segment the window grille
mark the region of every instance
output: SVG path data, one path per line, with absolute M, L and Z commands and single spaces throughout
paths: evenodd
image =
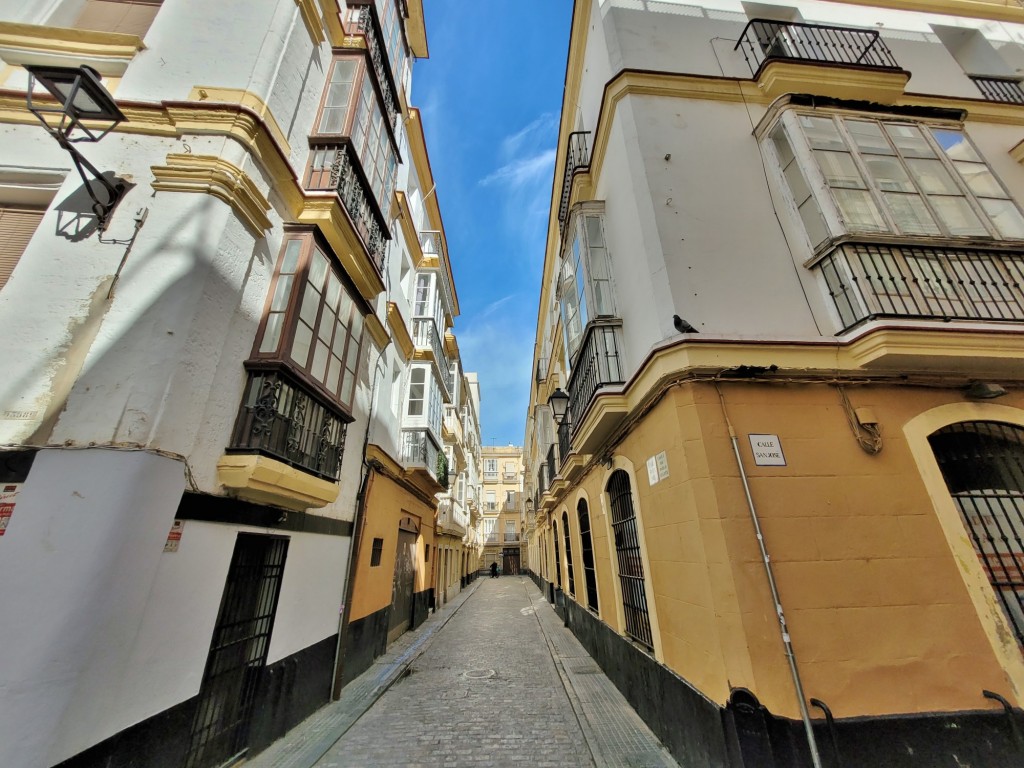
M 953 424 L 937 431 L 928 438 L 948 488 L 959 510 L 980 561 L 1003 609 L 1019 644 L 1024 648 L 1024 429 L 1017 426 L 994 422 L 975 421 Z
M 555 561 L 555 568 L 557 585 L 560 589 L 562 586 L 562 575 L 560 563 L 560 555 L 558 545 L 557 521 L 552 521 L 552 539 Z
M 374 538 L 372 542 L 371 551 L 370 567 L 375 567 L 380 565 L 382 557 L 383 542 L 383 538 Z
M 588 506 L 585 500 L 580 499 L 577 508 L 577 512 L 582 548 L 582 558 L 585 580 L 587 606 L 595 612 L 599 612 L 598 601 L 596 571 Z
M 653 648 L 653 639 L 646 596 L 643 564 L 629 477 L 625 471 L 618 470 L 612 474 L 607 487 L 609 497 L 627 634 L 649 648 Z
M 570 532 L 567 513 L 563 513 L 563 530 L 564 534 L 565 550 L 568 578 L 568 590 L 570 595 L 575 595 L 575 587 L 573 570 L 572 555 Z

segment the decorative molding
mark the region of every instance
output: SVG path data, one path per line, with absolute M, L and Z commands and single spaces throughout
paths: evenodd
M 252 454 L 224 454 L 217 463 L 217 480 L 232 496 L 257 503 L 275 505 L 299 511 L 312 507 L 322 507 L 335 501 L 339 494 L 340 484 L 322 479 L 265 456 Z
M 424 256 L 407 197 L 403 191 L 395 190 L 392 206 L 393 217 L 398 219 L 414 268 L 419 268 Z
M 831 0 L 837 2 L 862 6 L 869 6 L 943 15 L 947 15 L 1020 23 L 1024 23 L 1024 9 L 1012 0 Z
M 329 41 L 332 47 L 337 48 L 346 47 L 346 35 L 341 21 L 340 10 L 337 0 L 317 0 L 321 10 L 321 15 L 324 27 Z
M 407 0 L 408 16 L 405 22 L 406 34 L 413 55 L 418 58 L 429 58 L 429 50 L 425 27 L 422 0 Z
M 153 166 L 151 170 L 154 176 L 153 189 L 159 191 L 201 193 L 209 194 L 227 203 L 252 232 L 258 237 L 263 237 L 272 224 L 267 214 L 271 206 L 247 173 L 231 163 L 215 156 L 172 153 L 167 156 L 167 166 Z
M 324 28 L 322 24 L 316 7 L 315 0 L 294 0 L 299 9 L 303 22 L 306 27 L 311 39 L 315 45 L 321 44 L 326 38 Z
M 444 344 L 445 350 L 450 359 L 460 358 L 460 353 L 457 340 L 454 334 L 450 330 L 446 330 L 444 334 Z
M 802 93 L 835 98 L 869 101 L 884 104 L 894 104 L 903 94 L 910 77 L 910 72 L 844 66 L 825 63 L 773 60 L 765 63 L 760 71 L 757 82 L 758 86 L 768 98 L 773 99 L 786 94 Z
M 375 314 L 367 314 L 364 319 L 364 326 L 378 348 L 382 350 L 387 347 L 391 340 L 391 338 L 387 330 Z
M 387 309 L 387 323 L 391 330 L 391 337 L 407 362 L 411 359 L 415 350 L 414 344 L 409 333 L 407 325 L 400 311 L 395 302 L 388 302 Z
M 195 86 L 190 91 L 189 100 L 202 103 L 206 102 L 246 107 L 260 117 L 286 156 L 290 156 L 291 152 L 290 145 L 284 133 L 269 107 L 261 97 L 249 91 L 242 89 L 217 87 L 213 86 Z
M 141 38 L 135 35 L 17 23 L 4 21 L 0 23 L 0 58 L 12 65 L 42 65 L 75 66 L 87 64 L 105 76 L 122 76 L 129 63 L 145 46 Z

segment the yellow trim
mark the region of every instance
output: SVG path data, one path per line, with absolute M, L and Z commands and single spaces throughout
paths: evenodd
M 306 199 L 301 211 L 296 218 L 299 222 L 318 226 L 351 279 L 364 297 L 371 300 L 384 289 L 383 280 L 369 256 L 364 250 L 362 243 L 351 221 L 334 193 L 328 193 L 326 196 Z
M 408 250 L 413 262 L 413 268 L 419 268 L 424 257 L 419 238 L 412 216 L 407 197 L 404 192 L 399 190 L 395 192 L 395 197 L 392 208 L 397 210 L 397 215 Z
M 408 0 L 407 4 L 409 15 L 405 25 L 407 38 L 413 55 L 418 58 L 429 58 L 429 52 L 425 27 L 422 0 Z
M 1012 0 L 831 0 L 834 2 L 909 11 L 1020 23 L 1024 23 L 1024 10 Z
M 340 11 L 337 0 L 318 0 L 321 10 L 322 19 L 326 33 L 332 47 L 336 48 L 347 47 L 345 32 L 341 22 Z
M 226 202 L 257 237 L 262 237 L 272 224 L 266 213 L 271 206 L 247 173 L 231 163 L 214 156 L 170 153 L 167 157 L 165 166 L 155 166 L 151 168 L 154 178 L 152 186 L 155 191 L 202 193 L 209 194 Z
M 907 443 L 928 493 L 982 627 L 1012 689 L 1012 697 L 1018 707 L 1024 699 L 1024 657 L 971 542 L 956 505 L 951 496 L 927 439 L 936 430 L 957 422 L 978 420 L 1007 422 L 1024 427 L 1024 410 L 993 403 L 964 402 L 942 405 L 919 415 L 902 426 Z
M 304 24 L 313 42 L 318 45 L 326 39 L 319 15 L 316 9 L 315 0 L 294 0 L 298 7 Z
M 457 340 L 454 334 L 449 331 L 445 331 L 444 336 L 444 344 L 445 350 L 451 359 L 455 359 L 460 357 L 460 352 Z
M 369 443 L 366 450 L 366 459 L 368 463 L 377 463 L 382 473 L 402 487 L 417 496 L 428 508 L 436 513 L 437 505 L 436 493 L 445 490 L 429 474 L 424 468 L 407 469 L 378 444 Z M 433 520 L 423 517 L 423 524 L 433 527 Z
M 233 496 L 258 503 L 275 505 L 298 511 L 310 508 L 324 507 L 337 499 L 340 489 L 338 484 L 311 475 L 265 456 L 249 454 L 224 454 L 217 463 L 217 481 Z
M 790 93 L 803 93 L 837 98 L 873 101 L 884 104 L 892 104 L 901 97 L 910 78 L 910 73 L 905 71 L 890 71 L 800 63 L 778 60 L 768 62 L 762 67 L 758 77 L 758 87 L 771 99 Z M 822 66 L 827 68 L 827 76 L 823 76 Z
M 387 319 L 388 325 L 391 329 L 391 335 L 406 361 L 411 359 L 415 349 L 406 324 L 396 303 L 394 302 L 388 302 L 387 309 Z
M 383 350 L 391 342 L 391 337 L 381 321 L 375 314 L 370 314 L 365 317 L 364 324 L 367 331 L 379 350 Z
M 259 96 L 249 91 L 242 89 L 217 87 L 213 86 L 196 86 L 191 89 L 189 96 L 190 101 L 230 104 L 245 107 L 251 110 L 264 120 L 272 136 L 279 144 L 285 156 L 290 156 L 291 150 L 289 143 L 269 107 Z
M 11 65 L 40 64 L 89 64 L 102 75 L 123 75 L 128 64 L 145 45 L 140 37 L 135 35 L 9 22 L 0 22 L 0 58 Z

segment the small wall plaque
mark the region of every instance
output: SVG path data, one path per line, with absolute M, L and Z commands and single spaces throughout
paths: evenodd
M 768 434 L 749 434 L 748 436 L 756 466 L 787 466 L 786 462 L 778 435 Z

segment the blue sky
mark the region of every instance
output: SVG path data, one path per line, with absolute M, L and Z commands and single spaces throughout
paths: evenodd
M 573 0 L 424 0 L 430 58 L 415 63 L 411 102 L 420 109 L 462 312 L 455 327 L 465 370 L 479 373 L 482 394 L 481 435 L 484 444 L 522 444 L 529 392 L 539 288 Z

